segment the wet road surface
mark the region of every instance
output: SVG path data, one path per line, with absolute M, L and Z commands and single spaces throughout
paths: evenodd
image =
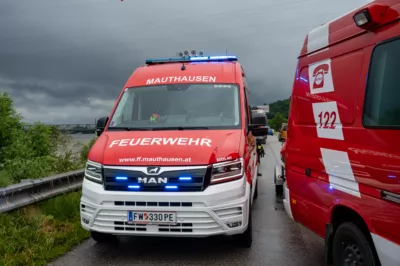
M 227 237 L 217 237 L 201 239 L 138 237 L 122 237 L 120 244 L 99 244 L 90 239 L 49 265 L 55 266 L 68 265 L 90 266 L 115 265 L 218 265 L 299 266 L 325 266 L 323 240 L 301 225 L 294 222 L 286 215 L 281 201 L 274 196 L 273 172 L 274 166 L 278 163 L 280 144 L 275 136 L 268 136 L 268 142 L 265 146 L 266 154 L 261 163 L 261 172 L 263 176 L 259 177 L 259 185 L 258 198 L 253 205 L 253 245 L 251 249 L 241 249 L 234 246 Z

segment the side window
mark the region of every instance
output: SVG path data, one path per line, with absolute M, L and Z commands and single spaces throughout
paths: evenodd
M 135 93 L 131 90 L 127 89 L 129 90 L 125 90 L 120 100 L 113 116 L 112 121 L 114 122 L 113 125 L 117 125 L 122 123 L 131 121 L 132 119 L 132 107 L 135 97 Z
M 398 39 L 376 46 L 371 57 L 370 72 L 369 70 L 364 107 L 363 120 L 364 127 L 400 127 L 400 39 Z

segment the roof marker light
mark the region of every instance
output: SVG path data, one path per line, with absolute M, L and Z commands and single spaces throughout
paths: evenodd
M 357 26 L 360 27 L 367 25 L 369 22 L 370 24 L 371 18 L 368 9 L 365 9 L 360 12 L 356 13 L 353 17 L 354 20 Z
M 140 186 L 138 185 L 129 185 L 128 188 L 133 189 L 140 189 Z
M 182 176 L 184 177 L 179 177 L 179 180 L 182 181 L 191 181 L 192 179 L 192 177 L 186 176 Z
M 353 19 L 356 25 L 361 28 L 365 30 L 373 30 L 383 22 L 386 21 L 390 21 L 398 17 L 398 13 L 388 6 L 384 4 L 371 3 L 366 7 L 357 12 L 353 15 Z
M 167 189 L 176 189 L 179 187 L 171 185 L 168 185 L 164 187 Z
M 117 180 L 126 180 L 129 178 L 127 177 L 122 176 L 118 176 L 114 178 Z

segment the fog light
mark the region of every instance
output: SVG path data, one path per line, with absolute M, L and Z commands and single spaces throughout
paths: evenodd
M 85 218 L 82 218 L 83 223 L 88 224 L 89 224 L 89 220 Z
M 240 221 L 237 222 L 229 223 L 226 225 L 231 228 L 238 227 L 242 225 L 242 222 Z

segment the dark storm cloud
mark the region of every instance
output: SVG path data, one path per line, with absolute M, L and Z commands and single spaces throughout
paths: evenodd
M 29 1 L 1 0 L 0 5 L 0 90 L 10 92 L 19 110 L 28 121 L 39 120 L 51 123 L 91 123 L 96 116 L 108 114 L 128 77 L 136 67 L 142 64 L 147 57 L 174 56 L 179 49 L 201 49 L 208 53 L 230 52 L 238 55 L 246 71 L 252 93 L 251 100 L 254 105 L 289 97 L 298 54 L 308 31 L 319 25 L 363 4 L 367 0 L 337 0 L 333 1 L 315 0 L 258 0 L 248 1 L 218 0 L 187 1 L 181 0 L 168 1 L 100 0 L 75 0 L 61 1 L 43 0 Z

